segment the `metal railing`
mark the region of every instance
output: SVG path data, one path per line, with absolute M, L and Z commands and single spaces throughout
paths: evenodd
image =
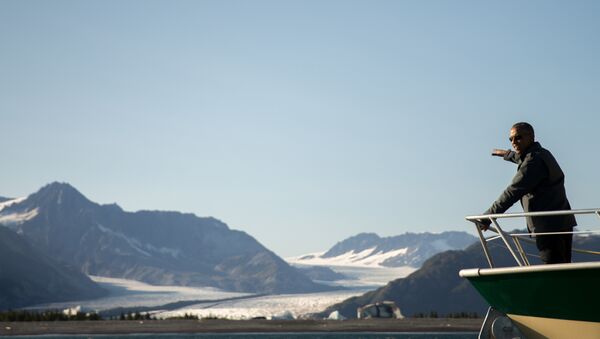
M 487 243 L 500 238 L 519 266 L 529 266 L 530 263 L 518 237 L 535 235 L 536 236 L 560 234 L 584 234 L 597 233 L 593 231 L 554 232 L 538 233 L 526 233 L 510 234 L 502 230 L 496 219 L 513 218 L 538 217 L 545 216 L 596 214 L 600 219 L 600 209 L 580 209 L 578 210 L 565 210 L 557 211 L 535 212 L 500 214 L 491 214 L 485 215 L 467 216 L 466 220 L 473 222 L 477 230 L 484 253 L 491 269 L 495 267 L 494 266 Z M 477 221 L 489 219 L 493 225 L 489 225 L 489 230 L 499 234 L 486 239 Z M 573 249 L 573 251 L 595 254 L 600 254 L 600 252 L 586 251 Z M 514 244 L 514 249 L 508 239 L 511 238 Z

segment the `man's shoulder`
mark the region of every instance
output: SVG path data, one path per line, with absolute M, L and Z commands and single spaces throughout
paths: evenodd
M 542 147 L 538 144 L 535 148 L 531 149 L 523 158 L 522 163 L 523 164 L 527 163 L 528 167 L 532 166 L 536 167 L 540 166 L 549 168 L 551 167 L 553 168 L 559 166 L 554 156 L 549 150 Z
M 537 158 L 537 157 L 550 155 L 551 157 L 552 153 L 550 151 L 544 148 L 537 142 L 536 142 L 527 153 L 524 158 L 524 161 L 529 159 L 529 160 Z

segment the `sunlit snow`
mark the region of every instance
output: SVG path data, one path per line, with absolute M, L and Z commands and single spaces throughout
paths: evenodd
M 301 318 L 306 317 L 310 314 L 320 312 L 328 307 L 351 297 L 363 294 L 367 290 L 354 290 L 352 291 L 343 291 L 303 294 L 274 295 L 222 302 L 207 303 L 203 303 L 186 307 L 178 310 L 159 313 L 155 315 L 160 318 L 165 318 L 177 316 L 182 316 L 186 314 L 196 315 L 201 318 L 214 317 L 232 319 L 250 319 L 256 317 L 264 317 L 268 319 L 281 317 L 290 312 L 294 318 Z
M 315 253 L 295 257 L 285 258 L 290 263 L 318 266 L 341 266 L 364 267 L 373 267 L 371 268 L 383 267 L 381 264 L 388 259 L 401 255 L 406 254 L 408 247 L 387 252 L 380 251 L 374 254 L 376 247 L 375 247 L 358 252 L 355 252 L 354 250 L 347 252 L 335 257 L 325 258 L 322 257 L 325 252 Z
M 5 214 L 0 211 L 0 224 L 5 225 L 15 225 L 24 223 L 24 222 L 32 219 L 38 215 L 38 208 L 36 208 L 25 212 L 17 213 L 11 213 Z
M 22 198 L 18 198 L 2 202 L 0 202 L 0 213 L 4 208 L 9 207 L 14 204 L 17 204 L 25 200 L 27 198 L 25 197 L 20 197 Z
M 21 224 L 33 218 L 38 215 L 38 209 L 36 208 L 28 211 L 24 211 L 8 213 L 5 210 L 3 213 L 3 210 L 13 205 L 18 204 L 26 199 L 26 197 L 22 197 L 2 202 L 0 204 L 0 225 L 16 225 Z

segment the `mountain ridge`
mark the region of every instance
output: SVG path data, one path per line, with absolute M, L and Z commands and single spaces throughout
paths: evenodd
M 54 182 L 43 187 L 23 200 L 0 210 L 0 223 L 19 233 L 47 254 L 88 274 L 137 280 L 159 285 L 210 286 L 233 291 L 263 293 L 292 293 L 331 290 L 331 287 L 315 283 L 298 270 L 292 267 L 245 232 L 231 229 L 224 223 L 212 217 L 199 217 L 193 214 L 170 211 L 149 211 L 125 212 L 116 204 L 101 205 L 91 201 L 69 184 Z
M 395 236 L 381 237 L 374 233 L 360 233 L 338 242 L 328 250 L 322 253 L 315 253 L 288 258 L 289 262 L 302 265 L 312 265 L 333 266 L 340 265 L 349 266 L 392 267 L 401 267 L 408 266 L 417 268 L 421 266 L 424 261 L 439 252 L 452 249 L 463 249 L 476 241 L 476 237 L 465 232 L 453 231 L 446 231 L 439 233 L 432 233 L 428 232 L 418 233 L 409 232 Z

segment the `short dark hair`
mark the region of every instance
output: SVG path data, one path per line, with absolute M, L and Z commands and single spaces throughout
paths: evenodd
M 525 131 L 529 133 L 533 136 L 535 136 L 534 130 L 533 128 L 529 123 L 525 122 L 518 122 L 513 125 L 512 128 Z

